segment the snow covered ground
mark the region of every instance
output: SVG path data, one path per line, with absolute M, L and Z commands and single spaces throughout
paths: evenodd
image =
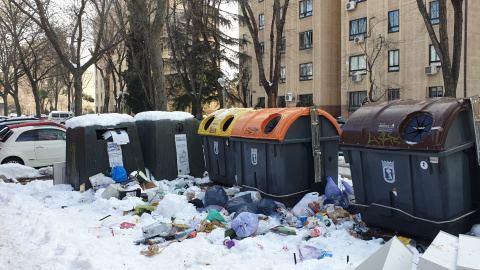
M 83 193 L 73 190 L 70 185 L 53 185 L 53 180 L 38 180 L 30 182 L 25 185 L 0 181 L 0 227 L 3 231 L 0 235 L 0 269 L 255 269 L 353 269 L 383 245 L 383 239 L 376 239 L 367 241 L 358 239 L 352 236 L 344 229 L 332 230 L 324 235 L 305 240 L 309 233 L 307 229 L 295 229 L 296 235 L 282 235 L 269 232 L 235 241 L 235 246 L 230 249 L 223 245 L 225 228 L 214 229 L 211 233 L 199 232 L 196 237 L 177 242 L 160 244 L 161 253 L 148 258 L 139 252 L 146 249 L 147 245 L 135 245 L 133 241 L 143 239 L 141 228 L 158 221 L 171 222 L 172 214 L 176 217 L 175 222 L 189 224 L 206 218 L 207 213 L 198 213 L 193 205 L 188 203 L 185 195 L 178 195 L 176 187 L 190 183 L 192 189 L 198 193 L 200 189 L 191 183 L 208 183 L 207 179 L 178 179 L 174 181 L 153 181 L 165 192 L 165 197 L 154 212 L 140 216 L 129 214 L 124 216 L 124 212 L 144 203 L 140 198 L 127 198 L 123 200 L 102 198 L 103 188 L 97 191 L 89 190 Z M 0 175 L 4 175 L 8 178 L 35 177 L 42 173 L 19 165 L 0 165 Z M 297 248 L 306 245 L 331 252 L 332 256 L 321 259 L 300 260 Z M 265 231 L 280 224 L 277 218 L 270 218 L 265 222 L 261 222 L 261 230 Z M 119 225 L 125 222 L 136 224 L 133 228 L 121 229 Z M 226 216 L 228 229 L 232 216 Z

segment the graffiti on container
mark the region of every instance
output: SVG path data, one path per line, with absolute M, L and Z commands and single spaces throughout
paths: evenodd
M 256 132 L 260 130 L 259 129 L 255 127 L 251 128 L 253 127 L 247 127 L 245 130 L 244 134 L 256 135 L 255 134 Z
M 382 132 L 378 137 L 369 133 L 369 138 L 367 144 L 368 145 L 374 143 L 380 146 L 391 145 L 393 146 L 401 144 L 401 142 L 399 138 L 397 137 L 391 136 L 391 133 Z

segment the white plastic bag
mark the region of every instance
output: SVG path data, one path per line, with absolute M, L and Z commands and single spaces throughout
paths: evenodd
M 296 216 L 313 216 L 316 214 L 315 207 L 309 207 L 309 204 L 314 204 L 312 203 L 318 204 L 317 209 L 321 210 L 323 202 L 323 200 L 321 196 L 319 196 L 318 192 L 312 192 L 304 195 L 304 196 L 292 209 L 292 213 Z

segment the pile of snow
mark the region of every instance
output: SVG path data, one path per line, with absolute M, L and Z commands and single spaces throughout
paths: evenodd
M 185 120 L 191 118 L 193 118 L 193 115 L 189 113 L 185 112 L 177 111 L 170 112 L 160 111 L 149 111 L 145 112 L 142 112 L 135 115 L 135 119 L 138 121 L 150 121 L 167 120 L 171 120 L 180 121 Z
M 66 123 L 66 127 L 72 129 L 80 127 L 95 126 L 93 125 L 104 126 L 114 126 L 118 124 L 131 122 L 135 122 L 135 118 L 126 114 L 111 113 L 107 114 L 92 114 L 84 115 L 76 117 L 69 119 Z
M 153 181 L 163 191 L 164 195 L 156 210 L 150 214 L 144 213 L 141 217 L 130 213 L 124 216 L 124 211 L 131 211 L 134 207 L 145 203 L 140 198 L 130 197 L 120 200 L 114 198 L 104 199 L 101 195 L 105 189 L 100 189 L 95 192 L 90 189 L 83 193 L 73 190 L 70 185 L 53 185 L 53 181 L 33 181 L 25 185 L 0 182 L 0 223 L 2 230 L 0 237 L 0 268 L 11 269 L 204 269 L 276 269 L 280 270 L 301 269 L 345 269 L 357 266 L 382 246 L 383 240 L 377 239 L 366 241 L 355 238 L 344 229 L 333 230 L 325 237 L 316 237 L 306 241 L 308 230 L 291 228 L 296 231 L 296 235 L 282 235 L 269 232 L 268 229 L 280 224 L 278 218 L 270 218 L 259 223 L 259 230 L 265 233 L 235 241 L 235 245 L 230 249 L 223 244 L 225 228 L 217 228 L 210 233 L 198 232 L 197 237 L 178 242 L 165 243 L 159 244 L 162 252 L 152 257 L 146 257 L 139 252 L 146 249 L 147 245 L 135 245 L 134 241 L 143 239 L 141 228 L 160 221 L 170 223 L 175 216 L 175 222 L 193 225 L 206 218 L 209 213 L 196 211 L 192 205 L 186 201 L 186 196 L 177 194 L 183 185 L 189 185 L 196 194 L 199 190 L 194 184 L 205 182 L 207 178 Z M 298 246 L 310 245 L 330 252 L 332 257 L 299 261 Z M 125 222 L 132 223 L 135 227 L 123 230 L 120 225 Z M 298 261 L 295 265 L 294 255 Z
M 31 167 L 26 166 L 19 164 L 2 164 L 4 165 L 0 165 L 0 175 L 4 175 L 7 179 L 28 178 L 32 178 L 41 177 L 47 174 L 51 175 L 52 174 L 48 171 L 52 169 L 50 167 L 45 168 L 47 169 L 37 170 Z

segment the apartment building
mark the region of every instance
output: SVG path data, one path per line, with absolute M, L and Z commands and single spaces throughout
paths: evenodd
M 362 105 L 368 92 L 372 91 L 373 100 L 377 102 L 384 102 L 400 99 L 407 99 L 420 100 L 427 98 L 440 97 L 444 95 L 442 71 L 440 60 L 432 44 L 415 0 L 342 0 L 341 16 L 342 20 L 341 35 L 342 44 L 341 49 L 341 101 L 342 117 L 347 118 Z M 480 32 L 479 23 L 480 1 L 464 0 L 468 5 L 464 13 L 464 30 L 466 25 L 468 30 L 462 51 L 462 61 L 456 96 L 460 97 L 476 95 L 480 94 L 477 87 L 480 77 Z M 439 11 L 439 1 L 426 0 L 425 4 L 435 30 L 438 35 Z M 453 47 L 453 10 L 449 1 L 447 1 L 450 49 Z
M 341 92 L 340 64 L 341 50 L 341 6 L 338 0 L 302 0 L 300 1 L 291 1 L 287 9 L 283 41 L 281 76 L 278 91 L 277 106 L 282 107 L 308 106 L 314 104 L 335 116 L 340 116 Z M 273 6 L 273 0 L 251 0 L 251 6 L 258 20 L 259 38 L 263 51 L 265 68 L 268 70 L 269 39 Z M 241 52 L 252 56 L 252 60 L 247 62 L 241 62 L 241 72 L 246 69 L 251 71 L 251 77 L 249 81 L 249 93 L 252 106 L 265 106 L 267 101 L 264 89 L 260 84 L 258 69 L 252 42 L 240 48 Z M 241 38 L 251 41 L 251 37 L 246 26 L 240 25 L 239 33 Z

